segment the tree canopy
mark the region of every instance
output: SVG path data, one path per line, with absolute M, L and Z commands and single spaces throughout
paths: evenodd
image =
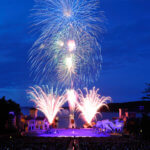
M 150 83 L 146 83 L 146 87 L 147 86 L 145 89 L 142 93 L 146 94 L 145 95 L 145 96 L 142 97 L 142 100 L 150 100 Z
M 2 97 L 0 100 L 0 129 L 6 128 L 5 127 L 5 125 L 8 120 L 9 116 L 9 112 L 12 112 L 13 111 L 16 116 L 20 114 L 21 112 L 21 110 L 19 104 L 16 103 L 10 99 L 8 100 L 5 99 L 5 97 Z

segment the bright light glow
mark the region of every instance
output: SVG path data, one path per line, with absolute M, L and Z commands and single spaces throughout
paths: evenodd
M 36 88 L 33 87 L 32 86 L 30 91 L 28 91 L 28 93 L 31 97 L 31 101 L 32 101 L 36 104 L 36 108 L 42 112 L 44 113 L 44 114 L 47 118 L 50 124 L 52 124 L 54 119 L 55 118 L 57 114 L 60 110 L 62 106 L 66 101 L 67 100 L 65 96 L 59 96 L 56 94 L 54 94 L 53 89 L 48 93 L 50 94 L 48 94 L 45 92 L 44 91 L 41 87 L 37 86 Z
M 64 16 L 67 17 L 71 17 L 71 10 L 64 10 Z
M 61 47 L 65 46 L 64 45 L 64 42 L 62 41 L 58 41 L 58 45 Z
M 69 71 L 71 71 L 73 68 L 73 63 L 72 56 L 69 56 L 71 57 L 67 57 L 65 60 L 65 63 Z
M 72 79 L 73 79 L 76 74 L 76 59 L 74 55 L 72 54 L 70 55 L 65 55 L 67 56 L 63 57 L 63 61 L 58 64 L 57 68 L 58 78 L 61 84 L 64 85 L 68 86 L 69 84 L 69 88 L 70 87 Z
M 96 118 L 96 114 L 100 112 L 97 111 L 103 106 L 106 106 L 107 107 L 106 101 L 109 100 L 111 100 L 111 97 L 107 97 L 99 95 L 98 92 L 99 89 L 95 90 L 95 87 L 93 87 L 93 89 L 88 91 L 87 87 L 86 89 L 85 87 L 86 95 L 85 97 L 81 90 L 79 90 L 80 94 L 79 93 L 79 98 L 80 102 L 78 102 L 78 110 L 81 111 L 81 114 L 85 121 L 89 124 L 91 124 L 92 118 L 93 120 L 95 116 Z
M 76 48 L 75 41 L 73 40 L 69 40 L 67 44 L 68 46 L 69 51 L 71 52 L 75 50 Z
M 70 89 L 72 90 L 67 90 L 67 99 L 69 103 L 69 106 L 71 110 L 74 110 L 77 99 L 77 94 L 74 89 Z

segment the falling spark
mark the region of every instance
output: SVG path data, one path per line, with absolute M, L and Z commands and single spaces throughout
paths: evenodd
M 41 44 L 40 47 L 40 49 L 43 49 L 45 47 L 44 44 Z

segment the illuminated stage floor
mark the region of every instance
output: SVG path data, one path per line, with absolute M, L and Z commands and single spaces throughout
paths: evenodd
M 42 137 L 108 137 L 111 135 L 107 133 L 97 133 L 92 129 L 56 129 L 58 130 L 53 130 L 53 132 L 51 133 L 41 133 L 37 134 L 37 136 Z

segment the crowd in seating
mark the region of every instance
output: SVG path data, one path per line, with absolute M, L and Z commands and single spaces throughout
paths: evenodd
M 77 141 L 79 141 L 79 146 L 81 150 L 149 150 L 150 148 L 150 143 L 145 141 L 145 142 L 139 140 L 135 140 L 127 138 L 120 137 L 114 138 L 115 137 L 111 137 L 109 138 L 81 138 Z
M 90 138 L 86 137 L 74 138 L 63 138 L 65 137 L 59 138 L 43 138 L 33 137 L 29 137 L 15 138 L 14 137 L 7 139 L 0 139 L 0 150 L 10 149 L 15 150 L 120 150 L 149 150 L 150 148 L 150 142 L 138 139 L 122 137 L 116 137 L 96 138 Z

